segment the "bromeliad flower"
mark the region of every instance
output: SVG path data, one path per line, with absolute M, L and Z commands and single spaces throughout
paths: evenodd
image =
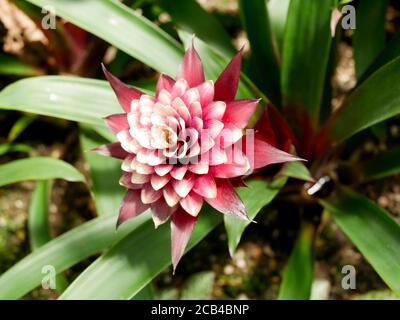
M 112 75 L 103 67 L 106 76 L 115 92 L 124 112 L 106 118 L 107 124 L 116 135 L 118 142 L 99 147 L 94 151 L 116 158 L 123 159 L 120 183 L 128 189 L 127 193 L 120 207 L 118 225 L 139 215 L 150 208 L 156 228 L 171 217 L 172 262 L 175 270 L 191 235 L 197 217 L 204 201 L 222 213 L 247 219 L 246 209 L 234 189 L 235 181 L 257 169 L 270 164 L 298 160 L 289 154 L 273 147 L 265 141 L 257 139 L 257 135 L 242 133 L 255 110 L 258 100 L 234 100 L 238 87 L 242 55 L 241 51 L 234 57 L 215 83 L 205 80 L 202 62 L 193 46 L 185 53 L 185 57 L 175 80 L 163 73 L 158 80 L 155 97 L 147 95 L 136 89 L 129 87 Z

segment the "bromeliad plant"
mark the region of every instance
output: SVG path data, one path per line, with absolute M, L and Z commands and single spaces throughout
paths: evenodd
M 53 265 L 59 273 L 98 251 L 105 251 L 60 296 L 65 299 L 130 298 L 146 292 L 146 286 L 159 273 L 170 265 L 170 230 L 164 222 L 170 217 L 172 222 L 172 261 L 175 268 L 185 249 L 189 250 L 224 220 L 228 238 L 229 251 L 233 254 L 246 227 L 278 195 L 279 200 L 294 203 L 292 207 L 302 213 L 302 225 L 284 274 L 279 297 L 283 299 L 309 299 L 313 275 L 313 251 L 321 214 L 329 214 L 393 291 L 400 293 L 400 226 L 384 210 L 358 192 L 365 184 L 400 172 L 398 147 L 369 159 L 362 159 L 358 146 L 373 135 L 374 128 L 400 113 L 400 44 L 398 36 L 386 46 L 384 30 L 387 1 L 357 2 L 357 28 L 354 32 L 353 45 L 358 83 L 339 107 L 332 108 L 332 78 L 336 69 L 338 46 L 343 33 L 339 22 L 335 33 L 331 31 L 331 20 L 343 5 L 335 0 L 240 0 L 241 18 L 251 46 L 246 75 L 239 72 L 241 53 L 236 54 L 228 36 L 216 19 L 191 0 L 180 1 L 162 0 L 157 4 L 171 15 L 182 41 L 189 49 L 185 56 L 181 44 L 165 32 L 118 1 L 28 0 L 38 6 L 52 4 L 60 16 L 162 73 L 173 74 L 184 59 L 176 80 L 161 74 L 156 87 L 149 91 L 127 86 L 105 71 L 123 109 L 123 114 L 106 81 L 60 76 L 36 77 L 19 81 L 0 92 L 0 107 L 51 116 L 79 122 L 82 147 L 123 159 L 121 183 L 129 189 L 122 203 L 119 218 L 118 210 L 125 191 L 117 187 L 121 172 L 121 161 L 91 153 L 84 153 L 91 169 L 92 188 L 99 216 L 55 239 L 46 238 L 43 244 L 0 277 L 0 298 L 19 298 L 40 284 L 42 265 Z M 85 181 L 80 172 L 62 161 L 43 158 L 33 158 L 13 162 L 0 167 L 0 185 L 29 179 L 38 180 L 61 178 L 73 181 Z M 246 152 L 248 143 L 225 154 L 221 150 L 246 140 L 242 130 L 246 127 L 255 129 L 253 153 Z M 197 34 L 196 47 L 203 62 L 205 76 L 198 56 L 190 43 L 190 33 Z M 102 117 L 118 137 L 118 143 L 109 144 L 116 139 L 104 126 Z M 263 170 L 264 165 L 280 162 L 288 163 Z M 242 162 L 232 162 L 230 156 L 238 154 Z M 188 161 L 196 156 L 203 160 L 195 163 Z M 43 186 L 35 192 L 40 200 Z M 214 84 L 204 79 L 215 79 L 223 72 Z M 117 220 L 124 223 L 115 231 Z M 299 159 L 294 154 L 308 162 L 290 161 Z M 151 214 L 158 228 L 154 230 Z M 214 214 L 215 209 L 226 215 Z M 256 108 L 258 97 L 263 99 Z
M 240 75 L 241 51 L 234 57 L 215 83 L 205 80 L 202 62 L 193 45 L 186 52 L 175 82 L 170 76 L 162 74 L 158 80 L 155 97 L 151 97 L 134 88 L 130 88 L 112 75 L 104 67 L 104 73 L 114 90 L 125 113 L 112 115 L 106 118 L 107 123 L 120 141 L 94 149 L 96 152 L 123 160 L 122 167 L 123 172 L 120 183 L 128 189 L 120 208 L 117 224 L 120 224 L 139 215 L 150 208 L 155 226 L 157 227 L 171 218 L 172 263 L 175 269 L 184 251 L 204 201 L 220 212 L 249 221 L 246 209 L 234 189 L 235 179 L 240 179 L 253 171 L 270 164 L 300 160 L 272 146 L 252 134 L 243 136 L 243 131 L 256 108 L 258 100 L 251 99 L 235 100 Z

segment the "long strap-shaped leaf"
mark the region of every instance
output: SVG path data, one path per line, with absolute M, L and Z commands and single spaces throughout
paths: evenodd
M 325 128 L 327 136 L 332 140 L 338 142 L 345 140 L 354 134 L 375 124 L 392 117 L 400 113 L 400 56 L 383 67 L 373 74 L 358 87 L 345 101 L 339 110 L 332 115 Z
M 51 181 L 44 180 L 38 182 L 36 187 L 32 193 L 30 203 L 28 215 L 28 229 L 30 246 L 33 251 L 51 240 L 48 218 L 48 200 L 49 194 L 51 187 Z
M 251 47 L 251 70 L 257 80 L 257 84 L 264 89 L 268 97 L 276 106 L 280 106 L 281 102 L 280 81 L 280 68 L 278 64 L 278 50 L 272 32 L 267 9 L 267 4 L 265 0 L 240 0 L 240 5 L 241 17 L 249 39 Z
M 32 194 L 29 207 L 28 218 L 28 230 L 30 245 L 32 251 L 36 250 L 51 240 L 48 216 L 49 195 L 52 183 L 51 181 L 44 180 L 42 181 L 38 181 L 35 189 Z M 63 274 L 58 274 L 56 278 L 56 291 L 61 294 L 65 290 L 68 285 L 68 281 Z
M 108 252 L 99 258 L 82 273 L 80 275 L 63 294 L 59 299 L 129 299 L 134 296 L 152 280 L 155 276 L 166 268 L 171 264 L 170 251 L 170 230 L 168 222 L 155 231 L 153 221 L 148 221 L 117 244 Z M 185 251 L 190 250 L 216 226 L 222 221 L 222 216 L 217 214 L 210 209 L 202 212 L 193 232 L 191 239 Z
M 280 53 L 282 53 L 283 48 L 284 36 L 287 18 L 288 11 L 290 0 L 269 0 L 267 4 L 268 8 L 269 16 L 273 33 Z
M 43 115 L 75 121 L 102 126 L 104 125 L 103 117 L 115 113 L 122 113 L 121 108 L 109 84 L 105 81 L 75 77 L 55 76 L 44 76 L 26 79 L 18 81 L 8 86 L 0 92 L 0 109 L 7 109 L 33 113 Z
M 229 34 L 224 30 L 222 26 L 213 14 L 210 13 L 205 10 L 194 0 L 161 0 L 160 4 L 171 16 L 174 23 L 178 25 L 178 27 L 188 32 L 193 33 L 225 56 L 231 57 L 235 54 L 235 50 L 232 44 Z
M 15 152 L 30 153 L 33 149 L 32 147 L 26 144 L 20 143 L 1 143 L 0 146 L 0 156 L 1 156 L 10 152 Z
M 110 86 L 106 81 L 76 77 L 58 76 L 44 76 L 20 80 L 8 86 L 0 92 L 0 109 L 6 109 L 27 112 L 59 118 L 94 125 L 91 127 L 110 141 L 114 141 L 115 137 L 110 130 L 106 128 L 102 118 L 111 114 L 120 113 L 122 110 Z M 148 90 L 139 89 L 145 93 L 152 94 Z
M 40 71 L 29 65 L 24 63 L 14 56 L 2 54 L 1 52 L 0 57 L 0 74 L 4 75 L 31 76 L 35 76 L 40 74 Z
M 97 253 L 118 241 L 128 234 L 134 231 L 145 222 L 151 219 L 150 213 L 145 213 L 136 219 L 127 222 L 116 231 L 115 228 L 117 217 L 113 215 L 102 216 L 94 219 L 79 226 L 52 240 L 24 258 L 0 276 L 0 299 L 18 299 L 33 289 L 41 283 L 43 276 L 42 271 L 42 267 L 46 265 L 52 265 L 58 274 L 63 271 L 84 259 Z
M 376 156 L 365 161 L 360 164 L 361 172 L 365 181 L 372 180 L 379 179 L 395 175 L 400 173 L 400 148 L 395 148 L 385 152 Z
M 248 182 L 249 189 L 240 189 L 238 192 L 245 204 L 248 211 L 248 216 L 250 219 L 254 219 L 262 208 L 272 201 L 286 182 L 288 178 L 280 177 L 270 183 L 264 180 L 255 180 Z M 244 231 L 251 222 L 242 220 L 226 215 L 224 217 L 224 222 L 228 237 L 229 253 L 233 256 Z M 251 201 L 252 197 L 260 200 L 259 202 Z
M 356 246 L 390 288 L 397 293 L 400 293 L 400 225 L 391 218 L 385 211 L 363 196 L 347 189 L 343 189 L 333 199 L 321 201 L 326 210 L 331 213 L 334 219 L 340 227 Z
M 149 222 L 117 244 L 107 253 L 94 262 L 88 269 L 84 271 L 70 287 L 62 295 L 61 299 L 129 299 L 137 293 L 159 273 L 171 264 L 170 257 L 170 229 L 168 225 L 164 225 L 155 230 L 153 224 Z M 206 206 L 200 214 L 187 250 L 191 248 L 203 238 L 222 221 L 222 214 Z M 264 195 L 265 185 L 261 184 L 252 184 L 251 188 L 242 190 L 241 195 L 250 216 L 254 216 L 260 209 L 260 203 L 265 203 Z M 100 288 L 107 288 L 106 291 Z
M 359 1 L 357 8 L 357 27 L 354 32 L 353 44 L 355 64 L 356 74 L 357 79 L 359 79 L 383 49 L 385 45 L 385 40 L 386 34 L 385 29 L 388 0 L 381 0 L 377 1 Z
M 314 267 L 313 244 L 315 229 L 313 225 L 308 224 L 304 224 L 301 229 L 300 233 L 289 259 L 288 264 L 284 273 L 279 294 L 279 299 L 284 300 L 306 300 L 310 299 Z
M 143 17 L 136 14 L 133 10 L 116 0 L 86 0 L 82 1 L 60 0 L 27 0 L 37 6 L 49 8 L 52 7 L 57 15 L 106 41 L 130 55 L 134 57 L 153 68 L 159 71 L 174 75 L 181 60 L 183 53 L 181 46 L 171 37 L 154 24 Z
M 307 113 L 314 125 L 318 122 L 321 103 L 323 93 L 325 76 L 329 57 L 332 39 L 329 29 L 330 23 L 331 11 L 337 0 L 291 0 L 288 13 L 284 42 L 282 62 L 282 73 L 281 80 L 283 101 L 285 107 L 298 109 Z
M 360 83 L 365 80 L 380 68 L 391 61 L 400 56 L 400 33 L 397 33 L 395 37 L 390 41 L 378 56 L 371 65 L 362 76 L 359 81 L 359 83 Z
M 60 178 L 68 181 L 81 182 L 85 182 L 85 178 L 79 171 L 69 164 L 61 160 L 44 157 L 35 157 L 37 158 L 32 158 L 17 160 L 8 163 L 0 166 L 0 186 L 28 180 L 44 180 Z

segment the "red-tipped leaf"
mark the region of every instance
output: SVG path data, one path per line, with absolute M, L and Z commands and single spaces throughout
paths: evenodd
M 260 139 L 256 136 L 252 145 L 246 144 L 244 141 L 243 145 L 243 149 L 250 163 L 251 168 L 255 170 L 263 167 L 268 165 L 287 162 L 294 161 L 302 161 L 303 159 L 297 157 L 283 151 L 274 147 L 268 143 Z
M 176 207 L 171 207 L 162 199 L 161 199 L 156 202 L 152 204 L 151 203 L 152 216 L 155 227 L 156 228 L 167 221 L 174 212 L 175 210 L 176 212 Z
M 226 110 L 222 119 L 224 123 L 229 123 L 241 129 L 245 128 L 248 124 L 249 120 L 256 110 L 257 105 L 260 100 L 252 99 L 244 99 L 242 100 L 238 100 L 227 103 Z
M 228 65 L 219 77 L 215 84 L 215 93 L 214 100 L 228 101 L 232 101 L 235 97 L 237 92 L 240 78 L 240 73 L 242 57 L 242 53 L 243 49 L 236 54 Z
M 175 273 L 178 264 L 184 252 L 193 230 L 196 220 L 196 218 L 190 215 L 181 209 L 180 209 L 174 213 L 171 220 L 171 250 L 173 269 L 173 273 Z
M 123 130 L 125 130 L 129 129 L 129 124 L 127 119 L 127 115 L 125 113 L 123 114 L 119 114 L 111 115 L 105 118 L 106 123 L 109 128 L 116 134 Z
M 123 223 L 128 220 L 136 217 L 145 211 L 150 207 L 142 203 L 141 198 L 141 190 L 128 190 L 121 204 L 117 223 L 117 227 Z
M 228 179 L 216 179 L 217 189 L 217 196 L 214 198 L 205 198 L 205 201 L 217 210 L 225 214 L 237 217 L 248 221 L 247 213 L 243 203 L 234 189 L 232 185 Z
M 203 66 L 200 58 L 194 47 L 193 42 L 191 46 L 186 52 L 182 64 L 177 75 L 177 80 L 182 78 L 186 80 L 190 87 L 194 87 L 199 85 L 205 81 Z
M 114 91 L 121 106 L 126 112 L 130 112 L 131 108 L 131 104 L 132 100 L 137 99 L 143 94 L 140 90 L 130 87 L 121 81 L 113 75 L 105 68 L 104 64 L 102 64 L 103 71 L 106 77 Z
M 91 151 L 102 155 L 111 157 L 119 159 L 124 159 L 130 154 L 124 150 L 119 142 L 117 142 L 115 143 L 106 144 L 90 150 Z
M 158 80 L 156 88 L 156 96 L 158 96 L 161 91 L 161 90 L 165 90 L 169 92 L 172 90 L 174 83 L 175 85 L 175 80 L 169 76 L 165 74 L 161 74 Z

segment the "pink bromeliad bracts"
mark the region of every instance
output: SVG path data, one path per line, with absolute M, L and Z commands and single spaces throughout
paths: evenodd
M 118 142 L 95 148 L 96 152 L 123 160 L 121 183 L 128 191 L 120 207 L 118 225 L 139 215 L 150 208 L 156 227 L 171 219 L 172 262 L 175 270 L 187 244 L 204 201 L 222 213 L 247 219 L 246 209 L 234 189 L 243 176 L 269 164 L 298 160 L 299 159 L 272 146 L 252 133 L 245 135 L 244 131 L 250 118 L 255 111 L 258 100 L 235 100 L 239 81 L 242 55 L 240 51 L 232 60 L 216 81 L 205 80 L 202 63 L 193 45 L 186 52 L 176 79 L 162 74 L 158 80 L 155 97 L 150 96 L 126 85 L 112 75 L 104 67 L 105 74 L 115 92 L 124 112 L 106 117 L 106 123 L 117 136 Z

